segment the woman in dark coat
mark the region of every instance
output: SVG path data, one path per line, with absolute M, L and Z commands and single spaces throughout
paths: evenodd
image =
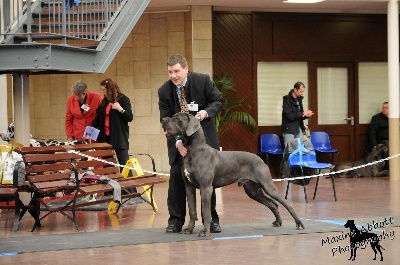
M 97 110 L 95 119 L 92 123 L 92 126 L 100 130 L 98 137 L 97 142 L 106 142 L 111 144 L 116 153 L 120 165 L 125 165 L 129 157 L 128 153 L 129 147 L 129 129 L 128 122 L 133 121 L 133 116 L 131 104 L 129 98 L 121 92 L 118 86 L 110 77 L 100 82 L 102 93 L 103 91 L 104 96 Z

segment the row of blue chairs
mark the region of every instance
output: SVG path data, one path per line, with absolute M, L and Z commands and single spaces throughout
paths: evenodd
M 337 153 L 338 155 L 338 164 L 340 160 L 340 154 L 339 150 L 331 147 L 329 135 L 325 132 L 311 132 L 310 137 L 315 151 L 323 153 L 332 153 L 332 164 L 334 159 L 334 154 Z M 260 139 L 261 143 L 261 153 L 265 153 L 267 157 L 267 165 L 268 163 L 268 154 L 277 155 L 283 155 L 283 149 L 278 135 L 274 134 L 262 134 Z
M 334 160 L 334 155 L 337 154 L 338 158 L 338 164 L 340 161 L 340 154 L 339 150 L 331 147 L 329 135 L 325 132 L 312 132 L 310 135 L 310 139 L 315 151 L 322 153 L 332 153 L 332 164 L 326 163 L 318 163 L 316 160 L 316 156 L 314 152 L 306 156 L 298 157 L 300 156 L 291 156 L 289 159 L 288 164 L 291 170 L 289 171 L 291 172 L 289 177 L 292 177 L 292 172 L 295 172 L 291 169 L 299 169 L 300 167 L 301 176 L 304 176 L 304 169 L 308 169 L 317 170 L 319 175 L 322 169 L 326 169 L 331 168 Z M 260 139 L 261 143 L 261 153 L 266 154 L 266 162 L 269 166 L 269 159 L 268 155 L 283 155 L 284 152 L 278 135 L 274 134 L 263 134 Z M 335 201 L 337 201 L 335 185 L 334 180 L 334 176 L 332 176 L 332 182 L 334 194 Z M 317 182 L 315 187 L 313 199 L 315 199 L 319 181 L 319 177 L 317 177 Z M 307 203 L 306 184 L 303 178 L 303 183 L 305 199 Z M 285 198 L 287 198 L 289 187 L 290 181 L 288 181 Z

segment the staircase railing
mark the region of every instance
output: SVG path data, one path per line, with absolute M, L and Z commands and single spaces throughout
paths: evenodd
M 27 4 L 20 0 L 0 0 L 0 43 L 8 41 L 11 36 L 15 33 L 21 28 L 23 23 L 26 19 Z
M 12 37 L 17 35 L 20 37 L 24 35 L 29 43 L 34 37 L 49 38 L 58 38 L 62 39 L 62 44 L 68 44 L 68 39 L 81 39 L 99 41 L 106 37 L 108 29 L 120 12 L 128 0 L 29 0 L 0 0 L 0 27 L 1 31 L 0 38 L 0 43 L 8 42 L 12 43 Z M 2 19 L 5 22 L 1 23 Z
M 151 0 L 35 0 L 0 0 L 1 27 L 0 54 L 0 73 L 29 72 L 34 72 L 38 74 L 53 73 L 104 73 L 115 57 L 148 5 Z M 18 8 L 13 9 L 6 2 L 12 1 Z M 5 20 L 4 14 L 9 14 Z M 14 9 L 18 11 L 12 13 Z

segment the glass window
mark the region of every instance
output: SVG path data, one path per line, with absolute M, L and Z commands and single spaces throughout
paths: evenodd
M 348 106 L 348 69 L 340 67 L 319 67 L 317 68 L 318 114 L 318 124 L 348 124 L 348 120 L 344 120 L 349 117 Z
M 380 112 L 381 112 L 382 103 L 388 101 L 388 66 L 386 62 L 373 62 L 369 63 L 359 63 L 358 67 L 359 83 L 359 124 L 369 124 L 372 116 Z
M 303 82 L 306 86 L 306 90 L 303 102 L 304 110 L 308 109 L 308 97 L 307 93 L 308 81 L 308 69 L 307 62 L 258 62 L 257 69 L 257 88 L 258 110 L 258 126 L 274 126 L 281 125 L 282 107 L 283 96 L 289 93 L 289 92 L 297 81 Z

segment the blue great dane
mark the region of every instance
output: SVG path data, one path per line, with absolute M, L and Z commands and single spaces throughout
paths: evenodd
M 237 182 L 244 187 L 246 194 L 254 200 L 268 207 L 273 213 L 276 219 L 272 224 L 275 226 L 282 226 L 282 220 L 278 211 L 278 205 L 276 201 L 283 205 L 289 212 L 295 221 L 297 229 L 304 229 L 304 225 L 289 202 L 280 195 L 272 180 L 269 168 L 260 157 L 252 153 L 236 151 L 219 151 L 207 145 L 203 131 L 199 121 L 189 114 L 183 113 L 178 113 L 171 117 L 163 118 L 162 123 L 165 134 L 168 139 L 181 139 L 188 151 L 187 155 L 183 159 L 183 174 L 186 185 L 186 191 L 189 209 L 190 220 L 187 228 L 183 230 L 184 233 L 189 234 L 193 233 L 197 217 L 196 206 L 196 188 L 200 189 L 201 193 L 202 213 L 204 220 L 204 226 L 198 236 L 209 236 L 210 232 L 211 216 L 210 201 L 213 188 L 219 188 Z

